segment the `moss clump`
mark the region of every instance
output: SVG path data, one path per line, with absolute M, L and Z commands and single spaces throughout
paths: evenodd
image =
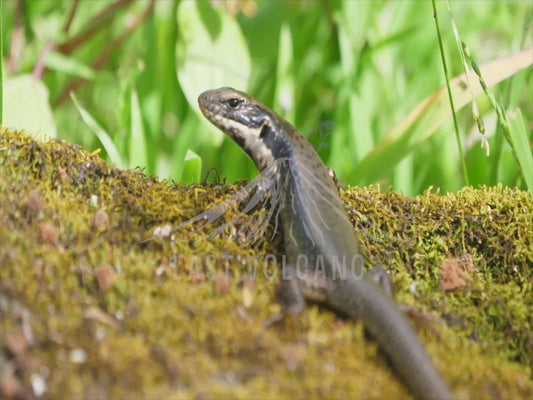
M 234 220 L 239 210 L 232 210 L 217 223 L 200 230 L 201 224 L 175 231 L 171 236 L 142 242 L 167 225 L 174 226 L 229 198 L 240 186 L 199 185 L 183 186 L 160 182 L 138 170 L 124 171 L 111 167 L 96 155 L 60 141 L 40 142 L 22 133 L 0 130 L 0 310 L 2 319 L 0 373 L 20 394 L 35 388 L 36 378 L 45 382 L 48 398 L 160 397 L 352 397 L 391 398 L 406 397 L 406 392 L 378 353 L 376 344 L 365 338 L 361 324 L 338 319 L 333 313 L 311 306 L 300 324 L 290 321 L 278 327 L 262 331 L 262 323 L 279 310 L 273 297 L 277 266 L 273 257 L 282 255 L 282 243 L 272 224 L 254 244 L 244 248 L 241 228 L 260 216 L 260 209 Z M 399 300 L 439 319 L 446 327 L 435 326 L 426 320 L 414 321 L 436 364 L 458 396 L 481 398 L 530 398 L 533 394 L 531 375 L 533 341 L 531 331 L 533 245 L 531 231 L 533 204 L 529 193 L 498 187 L 475 190 L 470 188 L 443 197 L 429 192 L 413 199 L 374 188 L 353 189 L 343 194 L 349 215 L 356 226 L 367 258 L 390 269 Z M 471 256 L 470 280 L 454 292 L 444 292 L 439 284 L 440 268 L 444 262 L 465 253 Z M 219 233 L 215 231 L 224 221 L 228 223 Z M 257 266 L 255 280 L 249 269 Z M 0 387 L 6 397 L 6 383 Z

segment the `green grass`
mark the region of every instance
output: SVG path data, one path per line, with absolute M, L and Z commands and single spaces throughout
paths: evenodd
M 533 4 L 526 1 L 460 1 L 449 2 L 391 1 L 343 1 L 319 2 L 248 1 L 224 3 L 231 9 L 213 8 L 210 1 L 128 1 L 108 2 L 80 1 L 77 10 L 70 1 L 27 1 L 16 19 L 18 1 L 6 1 L 3 10 L 4 124 L 82 144 L 87 150 L 103 149 L 102 155 L 128 168 L 140 167 L 156 175 L 185 183 L 202 180 L 210 168 L 216 168 L 222 180 L 250 179 L 258 173 L 242 151 L 200 117 L 196 99 L 203 90 L 229 85 L 248 92 L 293 122 L 319 149 L 325 164 L 335 169 L 341 181 L 354 185 L 380 184 L 413 196 L 430 187 L 440 187 L 443 193 L 457 190 L 466 184 L 505 185 L 533 190 L 531 144 L 533 140 L 532 67 L 522 66 L 513 55 L 532 45 Z M 9 82 L 33 74 L 44 86 L 25 84 L 26 96 Z M 475 72 L 478 65 L 487 88 L 483 89 Z M 455 113 L 451 112 L 448 92 L 455 103 Z M 451 79 L 466 72 L 467 76 L 455 81 Z M 503 58 L 495 68 L 488 63 Z M 532 60 L 529 52 L 519 60 Z M 29 120 L 39 121 L 33 125 L 23 126 Z M 520 115 L 509 122 L 509 114 Z M 451 91 L 439 91 L 448 84 Z M 27 95 L 33 99 L 30 110 Z M 447 74 L 442 73 L 445 59 Z
M 2 124 L 3 118 L 3 62 L 3 57 L 0 63 L 0 125 Z M 0 0 L 0 54 L 3 54 L 3 0 Z

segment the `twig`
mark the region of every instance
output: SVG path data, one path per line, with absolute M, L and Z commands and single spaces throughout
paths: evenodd
M 66 55 L 71 54 L 75 49 L 98 33 L 101 29 L 108 26 L 108 19 L 112 17 L 116 11 L 130 4 L 134 0 L 119 0 L 109 6 L 97 15 L 92 18 L 88 25 L 90 28 L 85 32 L 73 38 L 67 42 L 56 47 L 58 51 Z

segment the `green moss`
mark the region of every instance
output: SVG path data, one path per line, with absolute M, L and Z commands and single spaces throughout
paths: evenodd
M 328 311 L 311 306 L 299 324 L 293 320 L 264 331 L 261 324 L 280 309 L 274 300 L 274 281 L 264 275 L 264 256 L 282 254 L 281 239 L 270 225 L 266 234 L 250 247 L 240 245 L 246 237 L 238 230 L 260 215 L 260 210 L 233 220 L 239 210 L 233 210 L 218 223 L 201 230 L 201 224 L 181 229 L 169 237 L 141 242 L 154 235 L 156 227 L 174 226 L 229 198 L 240 185 L 173 185 L 137 171 L 121 171 L 110 166 L 97 156 L 60 141 L 38 142 L 27 135 L 2 129 L 0 133 L 0 277 L 3 357 L 18 364 L 20 382 L 27 387 L 32 373 L 45 375 L 49 396 L 96 398 L 137 396 L 174 398 L 193 397 L 349 397 L 396 398 L 408 395 L 377 351 L 377 345 L 365 338 L 361 324 L 341 320 Z M 532 372 L 532 238 L 533 202 L 528 193 L 506 188 L 465 189 L 443 196 L 429 191 L 413 199 L 393 192 L 380 193 L 379 188 L 354 188 L 343 194 L 349 216 L 357 227 L 366 257 L 374 264 L 383 264 L 391 271 L 398 301 L 419 309 L 446 327 L 419 318 L 414 321 L 431 355 L 456 394 L 465 397 L 529 398 L 533 395 Z M 471 254 L 470 282 L 454 292 L 443 292 L 439 282 L 441 265 L 449 258 Z M 13 355 L 6 336 L 31 329 L 32 345 L 23 355 L 34 360 L 25 364 Z M 256 283 L 250 282 L 248 257 L 259 257 Z M 110 286 L 104 287 L 97 277 L 100 270 L 111 271 Z M 207 236 L 225 221 L 227 227 L 213 238 Z M 81 348 L 87 357 L 77 364 L 74 355 Z M 210 273 L 222 277 L 227 267 L 227 279 L 210 279 Z M 214 255 L 215 263 L 206 262 L 206 255 Z M 103 220 L 95 221 L 97 213 L 105 213 Z

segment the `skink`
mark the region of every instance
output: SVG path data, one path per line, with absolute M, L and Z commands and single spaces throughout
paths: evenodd
M 364 263 L 354 229 L 345 212 L 334 182 L 318 155 L 302 134 L 289 123 L 267 107 L 244 93 L 231 88 L 221 88 L 202 93 L 199 97 L 199 106 L 205 117 L 235 141 L 251 158 L 260 171 L 270 171 L 266 176 L 268 189 L 277 193 L 280 199 L 280 210 L 287 264 L 281 284 L 285 313 L 296 315 L 302 312 L 305 307 L 305 300 L 321 302 L 339 313 L 363 322 L 365 328 L 376 340 L 405 384 L 418 399 L 452 399 L 453 395 L 437 370 L 411 327 L 389 296 L 382 291 L 364 269 Z

